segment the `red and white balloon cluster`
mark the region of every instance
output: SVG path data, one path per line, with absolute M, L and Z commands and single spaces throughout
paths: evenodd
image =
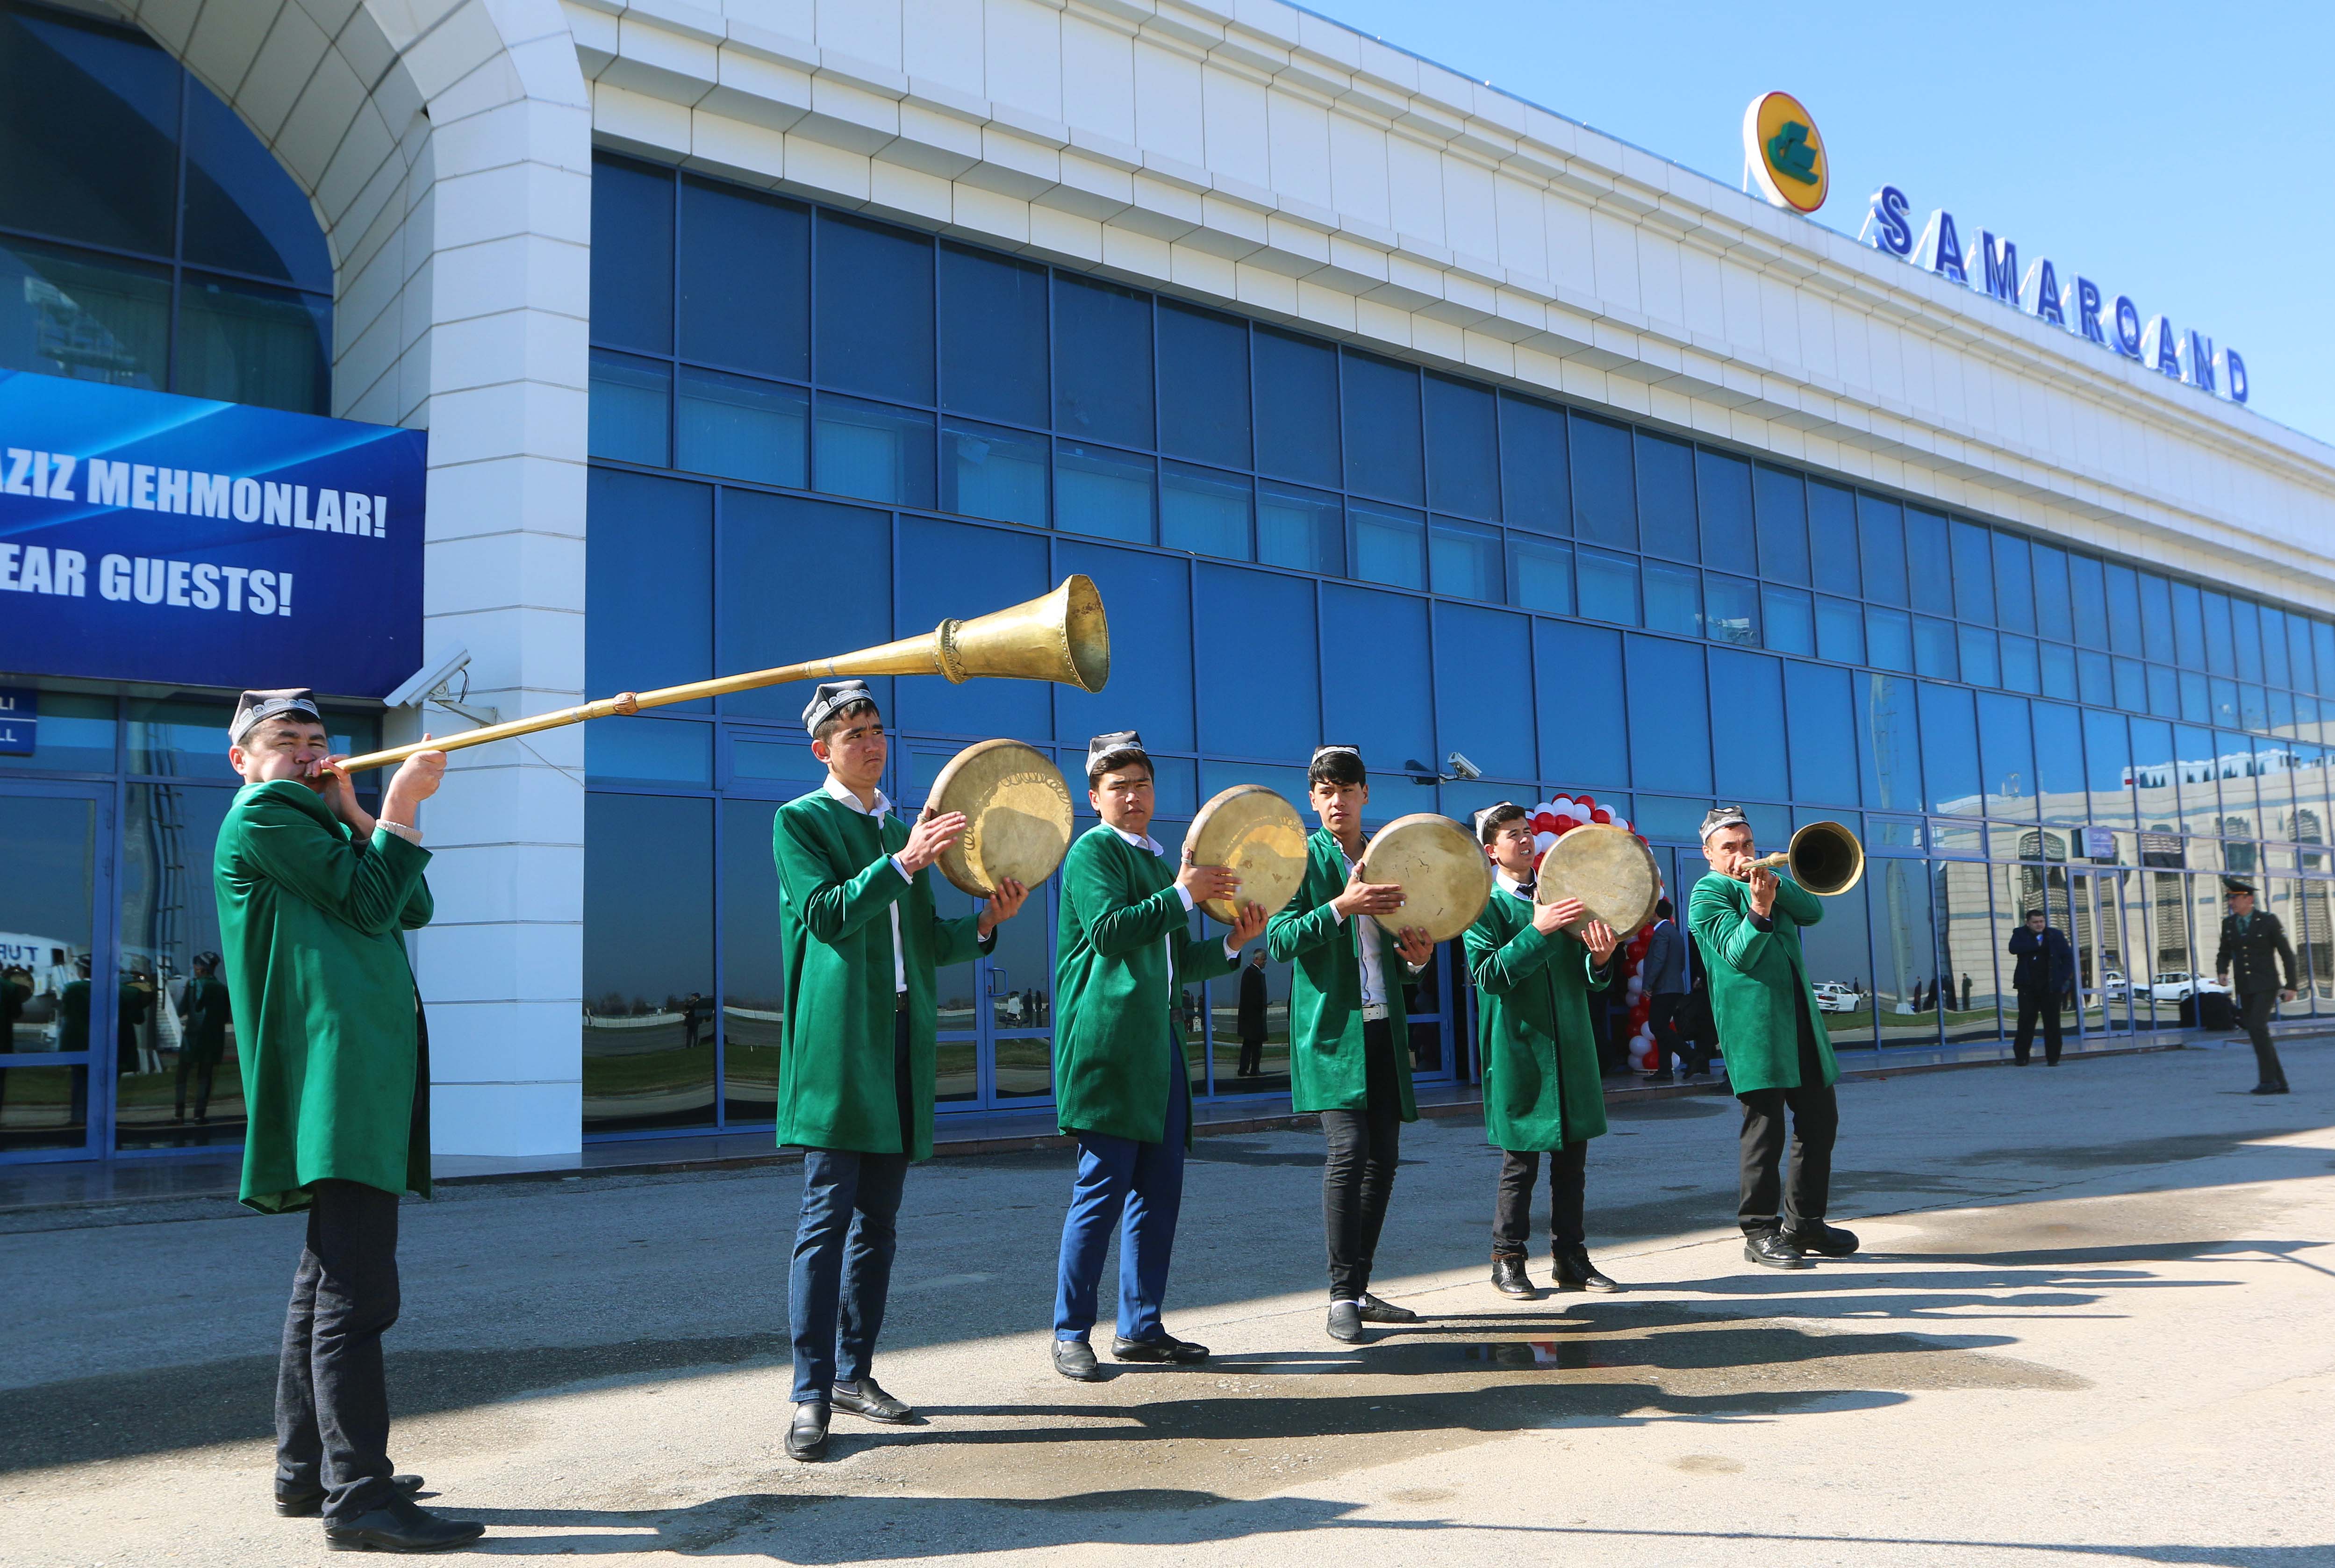
M 1651 1024 L 1651 999 L 1644 995 L 1639 969 L 1650 942 L 1650 933 L 1642 928 L 1625 943 L 1616 982 L 1625 987 L 1632 1036 L 1629 1044 L 1630 1058 L 1642 1070 L 1652 1070 L 1657 1066 Z M 1585 824 L 1610 825 L 1628 831 L 1630 824 L 1585 794 L 1562 796 L 1530 808 L 1530 821 L 1536 835 L 1536 865 L 1562 835 Z M 1644 836 L 1635 835 L 1642 845 Z

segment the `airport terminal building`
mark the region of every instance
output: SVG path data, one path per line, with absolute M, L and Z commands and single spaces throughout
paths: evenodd
M 1978 219 L 1884 202 L 1860 240 L 1275 0 L 282 0 L 0 1 L 0 1161 L 163 1159 L 240 1141 L 235 1062 L 200 1063 L 181 1014 L 195 956 L 219 943 L 209 872 L 236 688 L 313 684 L 349 749 L 907 637 L 1091 576 L 1112 626 L 1109 686 L 885 681 L 893 800 L 909 810 L 965 743 L 1006 735 L 1052 750 L 1075 782 L 1093 732 L 1138 729 L 1158 760 L 1163 843 L 1228 784 L 1263 782 L 1298 800 L 1316 743 L 1361 748 L 1378 818 L 1591 794 L 1647 836 L 1676 890 L 1700 873 L 1693 828 L 1715 799 L 1743 803 L 1766 846 L 1821 818 L 1861 834 L 1869 870 L 1808 934 L 1836 1042 L 1880 1051 L 2001 1038 L 2009 931 L 2039 906 L 2075 944 L 2082 1031 L 2113 1037 L 2168 1028 L 2213 953 L 2222 874 L 2250 876 L 2296 939 L 2307 981 L 2290 1014 L 2335 1013 L 2335 449 L 2270 421 L 2203 300 L 2131 305 L 2102 257 L 2026 276 Z M 557 1161 L 594 1141 L 769 1128 L 783 1040 L 771 811 L 816 782 L 792 686 L 460 751 L 424 819 L 439 917 L 412 942 L 429 1021 L 438 1152 Z M 980 963 L 943 973 L 942 1108 L 964 1125 L 1048 1105 L 1054 908 L 1045 889 Z M 1270 966 L 1272 1040 L 1242 1076 L 1234 981 L 1187 998 L 1195 1094 L 1286 1103 L 1285 968 Z M 1470 1079 L 1469 993 L 1454 944 L 1420 976 L 1410 1012 L 1422 1080 Z M 1835 192 L 1826 220 L 1854 229 L 1863 193 Z

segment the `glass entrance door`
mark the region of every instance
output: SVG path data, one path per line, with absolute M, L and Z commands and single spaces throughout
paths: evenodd
M 2129 975 L 2121 901 L 2116 874 L 2085 870 L 2069 871 L 2069 940 L 2074 950 L 2077 1027 L 2086 1033 L 2130 1033 L 2132 1027 Z
M 971 963 L 941 968 L 936 974 L 938 1012 L 936 1112 L 1041 1108 L 1051 1102 L 1052 938 L 1055 918 L 1055 886 L 1051 882 L 1032 892 L 1017 917 L 998 926 L 995 952 Z M 981 905 L 935 876 L 935 911 L 945 919 L 973 915 Z
M 111 791 L 102 785 L 0 783 L 0 1160 L 72 1158 L 96 1153 L 109 1118 L 116 1033 L 112 954 L 100 949 L 98 911 L 111 906 Z

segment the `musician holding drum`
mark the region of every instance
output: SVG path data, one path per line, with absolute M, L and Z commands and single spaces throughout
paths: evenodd
M 1180 1001 L 1186 986 L 1235 973 L 1242 947 L 1263 933 L 1268 911 L 1245 902 L 1222 941 L 1194 941 L 1190 915 L 1203 901 L 1232 899 L 1241 879 L 1224 866 L 1196 865 L 1188 845 L 1176 871 L 1148 831 L 1155 807 L 1153 768 L 1138 732 L 1123 731 L 1092 739 L 1087 766 L 1090 803 L 1102 821 L 1071 844 L 1063 861 L 1056 957 L 1055 1094 L 1059 1128 L 1079 1144 L 1079 1162 L 1061 1243 L 1051 1353 L 1055 1370 L 1072 1380 L 1095 1381 L 1102 1376 L 1088 1338 L 1095 1321 L 1100 1273 L 1114 1231 L 1120 1234 L 1119 1297 L 1112 1354 L 1119 1361 L 1190 1363 L 1206 1359 L 1206 1347 L 1173 1336 L 1160 1321 L 1191 1133 L 1190 1096 Z

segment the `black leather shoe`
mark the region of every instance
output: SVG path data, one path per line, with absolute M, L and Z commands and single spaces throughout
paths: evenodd
M 1827 1257 L 1846 1257 L 1856 1252 L 1859 1244 L 1857 1237 L 1850 1231 L 1817 1220 L 1786 1229 L 1782 1234 L 1786 1242 L 1805 1253 L 1812 1253 Z
M 1103 1374 L 1087 1340 L 1057 1340 L 1052 1341 L 1051 1358 L 1054 1370 L 1066 1379 L 1084 1382 L 1103 1381 Z
M 1621 1292 L 1623 1287 L 1598 1270 L 1589 1258 L 1584 1246 L 1574 1246 L 1560 1252 L 1555 1259 L 1555 1284 L 1559 1291 L 1584 1291 L 1609 1293 Z
M 2277 1095 L 2291 1092 L 2284 1083 L 2259 1084 L 2247 1092 L 2255 1095 Z
M 831 1407 L 885 1424 L 910 1424 L 915 1418 L 913 1408 L 883 1389 L 871 1376 L 858 1379 L 857 1384 L 837 1381 L 831 1385 Z
M 1795 1270 L 1814 1267 L 1800 1247 L 1788 1241 L 1778 1232 L 1763 1232 L 1745 1237 L 1744 1254 L 1746 1260 L 1760 1265 L 1776 1269 Z
M 1206 1346 L 1173 1336 L 1163 1330 L 1156 1338 L 1135 1340 L 1114 1337 L 1111 1354 L 1119 1360 L 1135 1362 L 1189 1364 L 1206 1360 L 1209 1353 Z
M 444 1519 L 422 1508 L 401 1493 L 383 1506 L 349 1520 L 325 1523 L 324 1533 L 329 1551 L 383 1551 L 396 1553 L 431 1553 L 460 1549 L 480 1539 L 486 1528 L 482 1523 Z
M 1419 1320 L 1416 1312 L 1387 1302 L 1366 1292 L 1358 1303 L 1361 1321 L 1367 1323 L 1391 1324 L 1413 1323 Z
M 275 1492 L 275 1510 L 279 1515 L 288 1517 L 313 1517 L 320 1515 L 325 1493 L 324 1487 L 288 1488 L 279 1484 Z M 389 1483 L 402 1495 L 410 1497 L 422 1488 L 423 1479 L 420 1475 L 392 1475 Z
M 829 1411 L 827 1406 L 813 1399 L 797 1403 L 785 1440 L 785 1447 L 790 1457 L 801 1462 L 815 1461 L 824 1457 L 828 1433 Z
M 1352 1301 L 1336 1301 L 1330 1304 L 1325 1329 L 1331 1338 L 1345 1343 L 1362 1343 L 1366 1338 L 1359 1303 Z
M 1526 1272 L 1525 1260 L 1512 1255 L 1495 1255 L 1492 1261 L 1491 1282 L 1495 1288 L 1504 1295 L 1524 1299 L 1537 1299 L 1538 1292 L 1531 1283 Z
M 1673 1073 L 1669 1070 L 1662 1070 L 1647 1075 L 1644 1081 L 1649 1084 L 1669 1084 L 1675 1081 Z

